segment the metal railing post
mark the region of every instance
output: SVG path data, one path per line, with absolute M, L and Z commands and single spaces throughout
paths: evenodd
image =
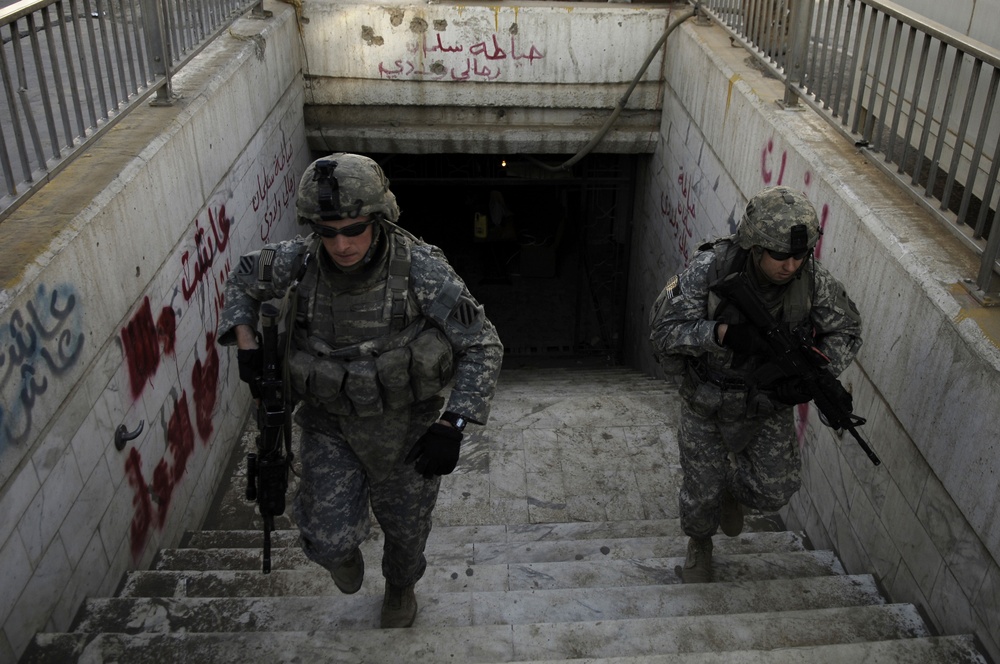
M 266 19 L 273 16 L 273 12 L 269 10 L 265 10 L 263 7 L 263 0 L 259 0 L 252 8 L 249 18 L 256 19 Z
M 806 61 L 806 51 L 808 46 L 811 21 L 814 3 L 810 0 L 789 0 L 789 12 L 788 23 L 786 71 L 783 104 L 786 108 L 793 108 L 799 105 L 799 97 L 795 88 L 802 87 Z
M 172 104 L 171 98 L 172 94 L 170 80 L 170 73 L 171 63 L 169 41 L 167 37 L 164 4 L 163 0 L 140 0 L 140 5 L 143 18 L 143 29 L 147 44 L 151 69 L 154 79 L 162 76 L 164 80 L 163 84 L 157 88 L 156 95 L 151 105 L 161 105 L 168 106 Z

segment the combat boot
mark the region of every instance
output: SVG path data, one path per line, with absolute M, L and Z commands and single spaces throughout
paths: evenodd
M 697 538 L 691 537 L 688 544 L 686 561 L 681 571 L 681 577 L 684 583 L 706 583 L 712 581 L 712 557 L 713 543 L 711 537 L 705 538 Z
M 720 500 L 720 527 L 723 533 L 731 538 L 737 536 L 742 532 L 744 524 L 743 508 L 729 488 L 722 489 Z
M 417 604 L 414 592 L 414 583 L 407 586 L 398 586 L 386 581 L 385 592 L 381 613 L 380 628 L 403 628 L 410 627 L 414 622 L 417 612 Z
M 348 559 L 344 561 L 341 565 L 331 572 L 331 575 L 337 588 L 343 593 L 348 594 L 354 594 L 361 588 L 364 576 L 365 569 L 363 556 L 360 548 L 356 548 L 352 553 Z

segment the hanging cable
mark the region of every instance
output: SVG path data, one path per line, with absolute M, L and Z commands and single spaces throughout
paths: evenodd
M 567 170 L 593 150 L 606 135 L 624 109 L 630 96 L 636 87 L 658 52 L 664 45 L 669 35 L 680 25 L 697 14 L 698 8 L 697 5 L 682 12 L 666 29 L 649 54 L 642 66 L 633 79 L 625 93 L 618 101 L 614 110 L 601 128 L 587 144 L 578 153 L 562 164 L 557 166 L 550 166 L 529 155 L 521 155 L 531 162 L 547 170 L 556 172 Z

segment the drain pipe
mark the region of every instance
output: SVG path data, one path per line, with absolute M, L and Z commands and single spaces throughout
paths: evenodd
M 647 57 L 644 63 L 633 79 L 625 94 L 619 99 L 613 112 L 593 138 L 575 155 L 559 166 L 551 166 L 540 161 L 529 155 L 522 155 L 537 165 L 549 171 L 561 171 L 568 170 L 576 163 L 592 151 L 606 135 L 624 109 L 630 96 L 660 49 L 665 43 L 669 35 L 680 25 L 697 14 L 699 7 L 696 3 L 695 6 L 682 12 L 666 29 Z

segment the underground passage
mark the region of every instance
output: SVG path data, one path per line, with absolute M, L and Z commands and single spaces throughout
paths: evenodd
M 636 156 L 591 154 L 565 170 L 558 168 L 572 155 L 371 154 L 384 168 L 401 209 L 400 225 L 442 249 L 499 330 L 508 362 L 528 358 L 602 357 L 620 362 L 627 289 L 630 225 Z

